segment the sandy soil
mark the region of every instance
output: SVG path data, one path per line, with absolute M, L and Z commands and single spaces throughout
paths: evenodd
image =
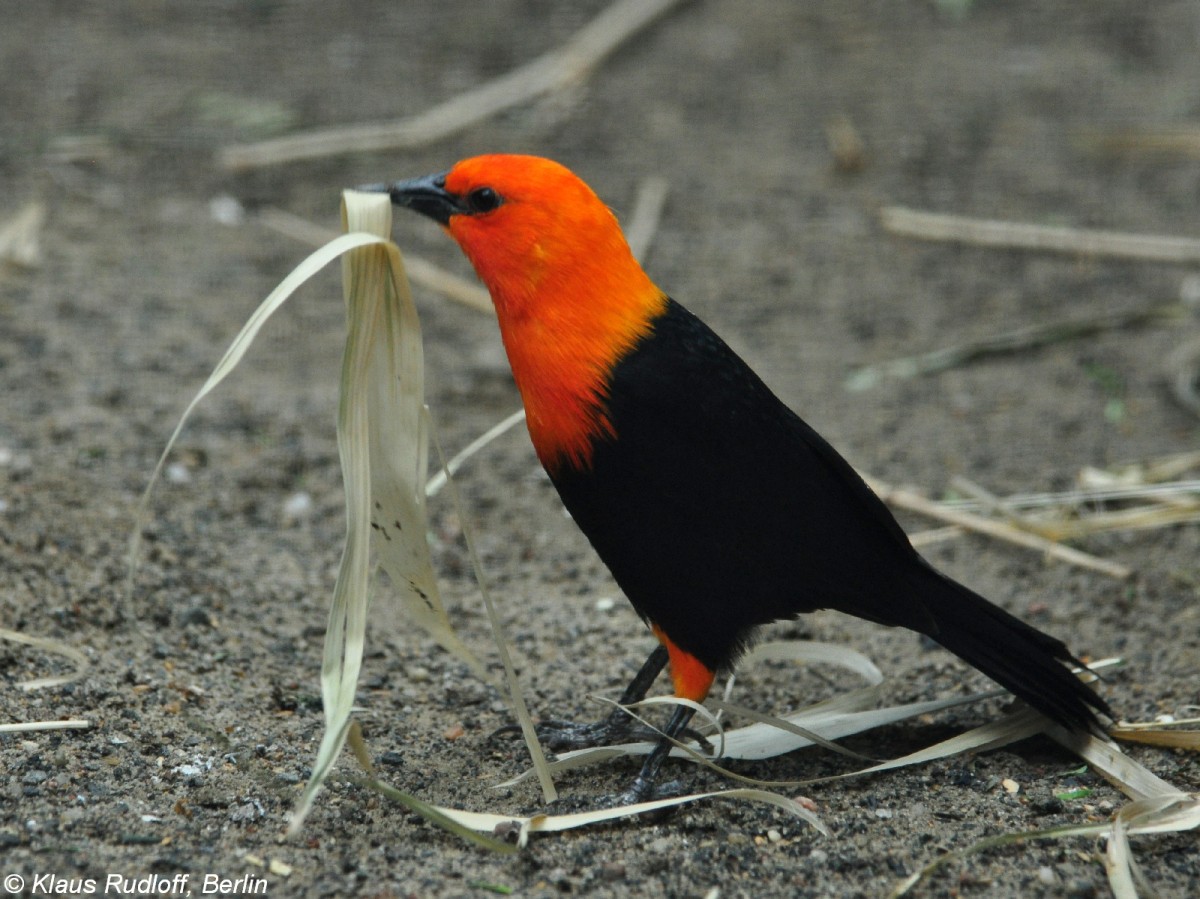
M 243 369 L 199 410 L 156 497 L 132 603 L 123 601 L 123 553 L 137 497 L 181 410 L 254 305 L 307 250 L 254 222 L 223 223 L 213 201 L 280 207 L 333 228 L 341 187 L 441 170 L 462 156 L 497 148 L 553 155 L 579 171 L 624 215 L 643 176 L 666 176 L 672 192 L 647 266 L 660 284 L 712 323 L 787 400 L 867 472 L 939 495 L 961 473 L 999 493 L 1064 488 L 1078 470 L 1194 449 L 1200 426 L 1164 389 L 1162 359 L 1198 329 L 1194 318 L 1120 330 L 849 394 L 842 384 L 851 368 L 1028 325 L 1176 301 L 1191 272 L 1178 267 L 922 244 L 886 235 L 876 212 L 889 203 L 995 218 L 1179 235 L 1200 235 L 1200 167 L 1193 158 L 1104 152 L 1095 135 L 1193 125 L 1200 110 L 1200 16 L 1191 2 L 835 3 L 690 3 L 625 47 L 578 89 L 511 112 L 420 151 L 345 157 L 232 176 L 213 163 L 218 147 L 293 129 L 390 118 L 419 111 L 560 44 L 605 2 L 202 2 L 185 4 L 9 4 L 0 27 L 0 218 L 39 198 L 49 206 L 40 268 L 0 272 L 0 606 L 3 626 L 80 647 L 92 667 L 71 686 L 23 694 L 16 682 L 62 667 L 39 652 L 0 643 L 4 719 L 90 718 L 91 729 L 0 738 L 0 874 L 93 879 L 185 876 L 197 896 L 205 876 L 265 878 L 267 895 L 462 896 L 513 895 L 878 896 L 925 862 L 991 834 L 1104 819 L 1123 798 L 1048 741 L 808 791 L 832 833 L 827 839 L 774 810 L 726 803 L 696 806 L 657 823 L 633 822 L 540 839 L 516 858 L 485 855 L 347 783 L 328 790 L 299 841 L 280 840 L 321 732 L 318 674 L 324 619 L 344 527 L 333 424 L 343 317 L 336 272 L 324 276 L 271 324 Z M 603 609 L 616 588 L 562 513 L 522 434 L 512 433 L 466 471 L 462 486 L 536 713 L 587 719 L 600 711 L 587 694 L 615 695 L 652 643 L 624 601 Z M 930 552 L 937 563 L 1092 658 L 1121 653 L 1129 665 L 1105 686 L 1113 705 L 1132 721 L 1196 707 L 1200 530 L 1194 526 L 1090 539 L 1081 547 L 1135 568 L 1123 583 L 979 539 L 962 539 Z M 520 744 L 488 739 L 508 719 L 501 699 L 381 604 L 360 694 L 366 736 L 383 773 L 398 786 L 439 804 L 530 812 L 541 806 L 533 787 L 498 793 L 492 785 L 525 766 Z M 486 317 L 422 293 L 430 395 L 447 447 L 457 448 L 518 405 L 493 325 Z M 925 895 L 1094 896 L 1109 890 L 1090 841 L 995 850 L 937 876 Z M 846 642 L 872 655 L 903 700 L 949 694 L 984 681 L 917 637 L 821 613 L 773 632 Z M 489 639 L 451 507 L 434 504 L 435 551 L 456 626 L 485 654 Z M 1144 872 L 1165 897 L 1200 894 L 1196 836 L 1138 839 Z M 886 758 L 989 719 L 997 705 L 960 710 L 856 740 L 860 751 Z M 819 699 L 830 688 L 812 674 L 777 668 L 749 677 L 767 709 Z M 397 222 L 400 246 L 468 274 L 454 246 L 414 216 Z M 627 763 L 562 779 L 567 804 L 583 804 L 628 782 Z M 824 125 L 844 115 L 866 143 L 862 171 L 837 172 Z M 824 753 L 804 753 L 743 769 L 760 778 L 805 778 L 844 766 Z M 1131 749 L 1157 774 L 1193 791 L 1200 779 L 1195 756 Z M 288 516 L 286 503 L 301 492 L 313 501 L 307 515 Z M 1085 800 L 1054 799 L 1075 786 L 1095 787 Z M 687 770 L 697 789 L 722 782 Z

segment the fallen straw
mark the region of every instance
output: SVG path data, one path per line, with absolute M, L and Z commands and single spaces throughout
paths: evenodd
M 1099 572 L 1120 580 L 1128 579 L 1133 572 L 1129 567 L 1088 554 L 1010 525 L 957 509 L 948 508 L 912 491 L 901 489 L 868 477 L 867 484 L 888 504 L 1011 543 L 1040 551 L 1050 557 L 1081 567 Z
M 683 0 L 617 0 L 561 46 L 506 74 L 459 95 L 424 112 L 395 121 L 320 129 L 252 144 L 230 146 L 219 152 L 218 163 L 228 170 L 243 170 L 353 152 L 373 152 L 420 146 L 437 141 L 517 105 L 578 82 L 626 40 L 680 4 Z
M 1170 236 L 1134 234 L 982 219 L 887 206 L 880 211 L 881 224 L 889 233 L 934 241 L 963 243 L 977 246 L 1033 250 L 1184 264 L 1200 263 L 1200 240 Z

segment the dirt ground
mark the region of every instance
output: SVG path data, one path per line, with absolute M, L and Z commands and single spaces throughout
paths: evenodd
M 529 0 L 331 3 L 282 0 L 143 3 L 9 3 L 0 18 L 0 220 L 36 199 L 48 204 L 41 267 L 0 272 L 0 625 L 82 649 L 91 666 L 77 684 L 25 693 L 17 682 L 66 667 L 41 651 L 0 643 L 0 703 L 5 721 L 88 718 L 90 729 L 0 737 L 0 874 L 31 895 L 40 875 L 79 879 L 179 877 L 199 896 L 207 876 L 231 880 L 216 892 L 312 896 L 878 896 L 937 855 L 998 833 L 1105 819 L 1124 798 L 1048 740 L 806 791 L 831 832 L 827 838 L 772 808 L 721 803 L 692 806 L 658 822 L 634 821 L 537 839 L 515 858 L 484 854 L 347 782 L 329 788 L 297 841 L 280 837 L 320 740 L 319 654 L 343 529 L 334 418 L 343 322 L 338 273 L 325 273 L 271 323 L 241 370 L 198 410 L 156 495 L 132 602 L 124 601 L 124 553 L 137 499 L 174 422 L 250 311 L 309 248 L 258 224 L 255 211 L 271 205 L 335 228 L 340 188 L 436 171 L 481 150 L 536 152 L 567 162 L 626 216 L 644 176 L 663 175 L 671 190 L 647 266 L 657 282 L 716 327 L 790 404 L 866 472 L 940 496 L 960 473 L 999 493 L 1064 489 L 1080 470 L 1195 449 L 1200 423 L 1165 390 L 1163 358 L 1200 329 L 1194 316 L 1127 328 L 849 393 L 843 383 L 853 367 L 985 337 L 1011 328 L 1176 302 L 1197 275 L 1183 267 L 921 243 L 884 233 L 876 213 L 890 203 L 990 218 L 1184 236 L 1200 236 L 1200 163 L 1168 153 L 1113 152 L 1102 136 L 1194 126 L 1200 111 L 1200 14 L 1193 2 L 689 2 L 622 48 L 584 83 L 415 151 L 349 156 L 232 175 L 214 162 L 219 147 L 305 128 L 386 119 L 418 112 L 559 45 L 606 3 Z M 653 642 L 615 588 L 559 506 L 522 433 L 512 432 L 463 472 L 462 489 L 535 714 L 585 719 L 601 713 L 588 694 L 615 696 Z M 1080 547 L 1135 569 L 1123 582 L 975 537 L 941 544 L 928 553 L 939 566 L 1093 658 L 1121 654 L 1129 664 L 1104 687 L 1112 705 L 1131 721 L 1196 712 L 1200 531 L 1195 525 L 1087 539 Z M 502 700 L 379 602 L 359 698 L 367 741 L 385 778 L 429 802 L 526 814 L 542 807 L 536 788 L 493 789 L 526 765 L 520 743 L 489 738 L 509 718 Z M 420 290 L 431 404 L 451 452 L 519 405 L 492 321 Z M 939 873 L 920 895 L 1084 897 L 1109 894 L 1096 843 L 1085 839 L 996 849 Z M 771 633 L 845 642 L 871 655 L 905 701 L 985 686 L 983 678 L 914 636 L 822 612 Z M 468 643 L 493 658 L 453 507 L 432 505 L 434 549 L 453 619 Z M 1197 836 L 1135 839 L 1142 870 L 1163 896 L 1200 895 Z M 861 752 L 889 758 L 989 719 L 997 703 L 886 729 L 851 742 Z M 820 676 L 781 667 L 749 676 L 763 709 L 785 709 L 829 694 Z M 395 227 L 400 247 L 470 275 L 456 248 L 429 223 L 407 215 Z M 635 770 L 630 762 L 561 778 L 568 807 L 622 788 Z M 846 766 L 822 751 L 741 768 L 761 778 L 807 778 Z M 1183 789 L 1200 785 L 1197 757 L 1134 747 L 1130 754 Z M 825 128 L 837 116 L 851 122 L 866 147 L 861 171 L 838 171 Z M 679 772 L 697 789 L 724 783 L 690 768 Z M 1086 799 L 1054 795 L 1092 786 Z

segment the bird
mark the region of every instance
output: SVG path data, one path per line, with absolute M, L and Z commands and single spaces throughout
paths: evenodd
M 1114 718 L 1108 703 L 1065 666 L 1083 666 L 1062 641 L 1035 628 L 937 570 L 919 554 L 884 503 L 834 448 L 772 392 L 765 382 L 709 327 L 655 284 L 631 252 L 615 214 L 580 177 L 558 162 L 529 155 L 489 154 L 463 159 L 444 172 L 359 189 L 388 193 L 392 203 L 432 219 L 456 241 L 490 294 L 534 450 L 569 513 L 659 643 L 621 697 L 622 705 L 640 700 L 667 666 L 676 697 L 702 703 L 719 673 L 730 670 L 762 626 L 825 608 L 923 634 L 979 670 L 1053 721 L 1077 731 L 1101 731 L 1099 715 Z M 616 801 L 631 804 L 659 796 L 658 775 L 675 739 L 686 733 L 693 709 L 679 703 L 632 784 Z M 578 744 L 621 731 L 621 712 L 591 726 L 552 722 L 550 746 Z

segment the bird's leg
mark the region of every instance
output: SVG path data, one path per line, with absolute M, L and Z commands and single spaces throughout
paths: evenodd
M 618 707 L 602 720 L 584 724 L 555 720 L 542 721 L 536 728 L 539 739 L 547 748 L 556 751 L 578 749 L 639 739 L 648 740 L 659 739 L 657 732 L 636 722 L 623 708 Z M 642 701 L 668 661 L 668 651 L 660 644 L 650 655 L 637 674 L 618 699 L 618 705 L 623 706 Z M 514 732 L 519 728 L 515 725 L 507 725 L 497 730 L 495 734 Z
M 694 709 L 684 705 L 678 705 L 657 744 L 644 761 L 641 769 L 630 788 L 626 792 L 615 798 L 614 805 L 626 805 L 639 803 L 676 794 L 680 789 L 680 785 L 675 782 L 656 787 L 656 780 L 661 767 L 674 745 L 672 741 L 687 732 L 687 725 L 694 713 Z

